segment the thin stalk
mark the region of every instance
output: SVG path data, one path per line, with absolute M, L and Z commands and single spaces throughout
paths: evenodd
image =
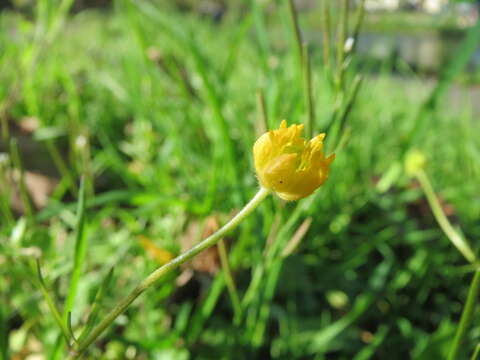
M 10 136 L 9 125 L 7 116 L 8 100 L 3 103 L 4 104 L 0 104 L 0 124 L 2 139 L 5 143 L 7 143 Z
M 422 170 L 420 170 L 415 174 L 426 196 L 432 211 L 437 222 L 445 234 L 453 244 L 470 263 L 474 263 L 476 261 L 476 257 L 472 249 L 466 241 L 453 227 L 447 218 L 436 196 L 427 174 Z
M 9 200 L 2 193 L 0 196 L 0 204 L 1 212 L 4 217 L 5 220 L 9 227 L 13 226 L 15 222 L 9 203 Z
M 81 333 L 77 342 L 80 343 L 89 333 L 92 329 L 95 323 L 98 316 L 98 312 L 100 307 L 100 303 L 103 299 L 105 293 L 109 287 L 113 276 L 114 269 L 113 266 L 103 281 L 100 287 L 97 291 L 91 310 L 86 323 Z
M 9 343 L 9 332 L 7 326 L 7 318 L 8 320 L 7 307 L 6 296 L 1 295 L 0 298 L 0 360 L 6 360 L 10 358 L 9 355 L 8 345 Z
M 357 9 L 355 17 L 355 21 L 352 32 L 353 43 L 352 47 L 349 52 L 353 53 L 354 52 L 357 45 L 357 43 L 361 27 L 365 13 L 365 0 L 360 0 L 360 2 Z
M 8 177 L 5 171 L 5 167 L 0 163 L 0 184 L 3 184 L 0 190 L 0 203 L 1 211 L 8 226 L 14 226 L 15 222 L 15 218 L 12 210 L 10 202 L 11 190 Z
M 337 148 L 345 127 L 350 114 L 353 108 L 356 103 L 357 98 L 363 79 L 362 75 L 356 75 L 353 82 L 352 86 L 352 90 L 347 94 L 347 98 L 345 100 L 345 105 L 335 115 L 334 121 L 333 128 L 329 135 L 331 140 L 334 145 L 334 148 Z
M 447 360 L 453 360 L 457 359 L 460 348 L 464 339 L 469 326 L 473 318 L 475 308 L 476 304 L 480 291 L 480 270 L 477 270 L 471 282 L 466 302 L 462 312 L 461 318 L 453 341 L 453 344 L 450 349 L 449 354 Z
M 78 287 L 81 276 L 81 270 L 86 257 L 87 245 L 87 236 L 85 235 L 86 221 L 85 217 L 86 199 L 85 178 L 82 178 L 80 188 L 77 209 L 77 217 L 75 241 L 75 246 L 72 272 L 67 296 L 65 302 L 63 312 L 63 318 L 65 322 L 67 322 L 69 314 L 73 309 L 75 299 L 78 292 Z
M 110 312 L 92 331 L 81 344 L 74 348 L 69 357 L 69 360 L 78 359 L 86 350 L 118 316 L 124 312 L 133 301 L 162 277 L 176 269 L 184 263 L 190 260 L 203 251 L 219 242 L 223 237 L 237 226 L 270 194 L 270 191 L 264 188 L 260 188 L 256 195 L 247 203 L 243 209 L 226 224 L 216 232 L 195 246 L 154 271 L 148 276 L 128 295 L 117 304 Z
M 302 63 L 303 54 L 302 45 L 303 43 L 301 34 L 298 21 L 298 16 L 293 0 L 288 0 L 289 10 L 290 15 L 293 27 L 295 37 L 297 48 L 299 62 Z
M 240 301 L 234 279 L 232 275 L 230 267 L 227 253 L 223 238 L 218 242 L 217 246 L 219 253 L 221 265 L 224 273 L 225 281 L 232 303 L 233 308 L 234 312 L 234 322 L 237 323 L 241 320 L 242 311 Z
M 323 52 L 323 59 L 325 67 L 326 67 L 328 71 L 331 67 L 331 56 L 330 52 L 331 44 L 330 45 L 331 39 L 331 28 L 330 9 L 329 4 L 331 3 L 327 0 L 321 1 L 322 7 L 322 38 L 323 42 L 322 46 Z
M 339 89 L 343 88 L 344 69 L 345 51 L 345 45 L 348 28 L 349 0 L 342 0 L 341 3 L 342 3 L 340 17 L 337 34 L 337 85 Z
M 253 347 L 259 347 L 263 342 L 268 319 L 271 311 L 271 302 L 276 290 L 283 265 L 284 264 L 283 259 L 278 259 L 269 267 L 269 271 L 265 274 L 264 285 L 261 290 L 260 301 L 258 305 L 258 312 L 251 323 L 254 327 L 247 333 L 251 333 L 251 343 Z
M 469 359 L 472 360 L 477 360 L 480 354 L 480 344 L 477 344 L 477 345 L 473 353 L 471 358 Z
M 52 314 L 54 319 L 59 327 L 68 344 L 70 342 L 71 337 L 69 330 L 66 326 L 57 308 L 53 299 L 50 295 L 47 288 L 46 284 L 41 271 L 40 263 L 37 258 L 36 265 L 37 278 L 36 281 L 37 285 L 41 291 L 48 306 Z
M 77 186 L 72 175 L 60 153 L 54 141 L 50 139 L 46 141 L 46 147 L 56 167 L 62 176 L 67 179 L 70 190 L 73 196 L 77 196 L 79 191 Z
M 310 57 L 309 50 L 307 44 L 303 44 L 303 63 L 304 83 L 305 91 L 304 89 L 305 97 L 305 101 L 307 109 L 308 116 L 307 125 L 307 133 L 309 138 L 313 137 L 315 118 L 315 110 L 313 94 L 312 83 L 312 79 Z
M 271 52 L 269 42 L 267 30 L 266 31 L 265 16 L 263 10 L 264 5 L 260 4 L 260 2 L 256 0 L 251 0 L 251 6 L 254 19 L 255 26 L 256 36 L 258 40 L 260 50 L 259 54 L 262 61 L 262 66 L 264 71 L 267 72 L 269 67 L 268 64 L 268 57 Z
M 25 173 L 19 152 L 18 148 L 17 139 L 12 139 L 10 143 L 10 153 L 12 161 L 14 167 L 18 169 L 19 173 L 19 190 L 21 199 L 24 209 L 25 213 L 31 222 L 33 218 L 33 208 L 27 189 L 25 182 Z
M 257 92 L 257 108 L 258 108 L 260 129 L 259 133 L 262 134 L 269 130 L 269 126 L 268 115 L 266 107 L 265 98 L 264 93 L 262 89 L 258 89 Z

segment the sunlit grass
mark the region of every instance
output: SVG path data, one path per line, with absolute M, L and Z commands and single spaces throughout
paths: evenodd
M 176 255 L 208 233 L 213 216 L 222 225 L 257 189 L 251 149 L 262 123 L 255 97 L 259 89 L 263 92 L 269 128 L 277 127 L 283 118 L 299 124 L 307 120 L 302 73 L 286 6 L 269 15 L 259 5 L 244 13 L 232 11 L 221 22 L 140 2 L 117 1 L 111 11 L 84 11 L 72 16 L 50 44 L 43 41 L 42 30 L 30 17 L 7 12 L 0 13 L 0 118 L 9 124 L 9 135 L 2 140 L 1 151 L 8 151 L 6 140 L 20 136 L 16 126 L 28 117 L 36 117 L 39 125 L 27 138 L 48 150 L 42 162 L 52 163 L 58 153 L 54 175 L 60 181 L 47 206 L 35 211 L 28 223 L 10 215 L 3 205 L 0 245 L 0 336 L 0 352 L 5 358 L 25 351 L 45 354 L 45 358 L 63 359 L 62 335 L 34 283 L 37 270 L 31 260 L 39 255 L 45 282 L 62 312 L 71 309 L 72 330 L 78 338 L 80 326 L 86 322 L 98 289 L 113 266 L 114 276 L 99 305 L 99 319 L 160 263 L 140 239 L 145 237 L 166 254 Z M 421 360 L 445 357 L 466 296 L 470 271 L 436 224 L 418 184 L 403 173 L 403 157 L 408 147 L 420 148 L 427 158 L 427 171 L 452 221 L 459 224 L 475 251 L 480 237 L 478 186 L 480 178 L 480 126 L 466 102 L 462 108 L 452 108 L 445 98 L 422 119 L 425 130 L 417 138 L 410 133 L 431 90 L 416 78 L 411 85 L 394 79 L 388 69 L 364 80 L 346 126 L 349 135 L 331 168 L 330 178 L 315 196 L 296 205 L 271 199 L 226 240 L 229 261 L 241 299 L 243 321 L 235 324 L 233 309 L 216 251 L 162 281 L 115 322 L 89 356 L 115 359 L 124 354 L 130 358 L 228 358 L 237 353 L 259 358 L 311 358 L 366 359 L 408 354 Z M 316 132 L 324 131 L 333 115 L 338 97 L 334 82 L 322 65 L 322 51 L 314 43 L 311 47 Z M 85 202 L 84 235 L 89 239 L 75 298 L 68 301 L 78 227 L 77 194 L 80 175 L 85 175 Z M 347 92 L 366 65 L 353 63 L 345 78 Z M 287 255 L 283 251 L 302 224 L 308 231 Z M 471 350 L 478 341 L 479 326 L 474 324 L 467 341 Z M 27 166 L 35 154 L 20 146 L 20 157 Z M 6 186 L 1 186 L 2 205 L 10 202 Z M 1 163 L 2 180 L 11 164 Z

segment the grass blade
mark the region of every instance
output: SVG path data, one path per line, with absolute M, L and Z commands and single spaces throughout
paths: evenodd
M 302 46 L 303 42 L 298 21 L 298 15 L 293 0 L 288 0 L 289 12 L 293 28 L 293 31 L 295 36 L 295 40 L 297 48 L 297 54 L 299 62 L 301 65 L 303 62 L 303 51 Z
M 55 320 L 61 331 L 68 343 L 70 340 L 70 333 L 57 308 L 54 301 L 50 295 L 47 288 L 42 274 L 39 260 L 37 258 L 36 263 L 36 267 L 37 279 L 36 283 L 40 290 Z
M 475 263 L 477 259 L 474 252 L 467 241 L 459 232 L 455 230 L 445 214 L 435 193 L 428 176 L 425 171 L 421 170 L 416 174 L 416 176 L 424 192 L 434 216 L 437 222 L 444 233 L 461 254 L 465 257 L 465 259 L 471 263 Z
M 477 344 L 477 345 L 472 356 L 470 360 L 477 360 L 480 354 L 480 344 Z
M 345 46 L 348 30 L 349 0 L 341 0 L 341 6 L 340 19 L 338 24 L 337 37 L 337 85 L 339 90 L 343 89 L 344 83 L 344 77 L 345 69 L 344 65 L 345 57 Z
M 328 71 L 331 69 L 331 55 L 330 51 L 331 47 L 331 30 L 330 7 L 330 1 L 321 1 L 322 11 L 322 39 L 323 61 L 325 66 Z
M 78 342 L 81 343 L 88 335 L 95 324 L 98 317 L 101 302 L 106 292 L 110 286 L 113 277 L 114 269 L 115 268 L 111 268 L 107 275 L 104 279 L 95 296 L 95 298 L 90 315 L 89 316 L 85 327 L 79 337 Z
M 25 174 L 18 148 L 18 144 L 15 138 L 10 141 L 10 152 L 12 160 L 14 167 L 18 169 L 19 173 L 19 187 L 21 200 L 26 214 L 28 219 L 31 221 L 33 220 L 33 207 L 26 187 L 25 180 Z
M 87 238 L 85 235 L 85 181 L 83 177 L 80 186 L 79 197 L 77 209 L 77 220 L 75 244 L 74 263 L 70 283 L 70 285 L 63 313 L 64 321 L 66 321 L 68 317 L 68 313 L 72 311 L 73 306 L 78 289 L 78 285 L 81 275 L 81 270 L 85 259 L 87 243 Z
M 67 328 L 69 332 L 69 334 L 72 340 L 73 340 L 76 344 L 77 340 L 74 335 L 71 319 L 72 312 L 69 312 L 67 318 Z
M 303 57 L 302 55 L 303 63 L 304 83 L 304 87 L 305 105 L 307 109 L 308 119 L 307 117 L 306 131 L 308 139 L 313 137 L 315 122 L 315 106 L 313 94 L 310 56 L 308 46 L 307 44 L 303 44 Z
M 453 343 L 448 356 L 448 360 L 453 360 L 457 359 L 461 348 L 462 343 L 465 337 L 467 331 L 473 319 L 475 309 L 480 291 L 480 271 L 477 270 L 472 280 L 469 290 L 467 298 L 455 336 Z
M 219 253 L 221 264 L 223 271 L 228 292 L 229 292 L 234 312 L 234 320 L 236 324 L 240 321 L 242 314 L 242 310 L 238 293 L 234 278 L 231 271 L 227 252 L 225 244 L 222 238 L 217 245 Z
M 267 110 L 265 100 L 264 92 L 262 89 L 258 89 L 257 92 L 256 96 L 257 102 L 258 120 L 258 124 L 257 128 L 258 136 L 262 135 L 264 133 L 270 129 Z
M 360 32 L 361 26 L 362 25 L 365 13 L 365 0 L 360 0 L 360 2 L 358 5 L 355 16 L 355 22 L 353 27 L 352 34 L 353 43 L 351 48 L 349 52 L 354 53 L 356 48 L 357 43 Z
M 5 360 L 9 359 L 8 354 L 8 338 L 9 340 L 8 334 L 6 310 L 6 307 L 2 298 L 2 302 L 0 302 L 0 360 Z

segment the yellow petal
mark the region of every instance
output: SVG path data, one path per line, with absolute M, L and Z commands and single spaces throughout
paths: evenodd
M 323 141 L 325 137 L 324 133 L 318 135 L 309 141 L 304 140 L 301 136 L 304 125 L 292 125 L 288 127 L 284 119 L 280 125 L 279 129 L 269 131 L 261 136 L 254 144 L 253 152 L 256 171 L 261 185 L 275 192 L 281 198 L 287 200 L 298 200 L 311 194 L 327 180 L 330 165 L 335 157 L 334 153 L 325 158 L 323 151 Z

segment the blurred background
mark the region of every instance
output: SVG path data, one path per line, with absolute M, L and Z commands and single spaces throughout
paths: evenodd
M 314 133 L 327 132 L 326 153 L 337 152 L 329 179 L 313 196 L 295 203 L 269 198 L 218 247 L 213 247 L 145 293 L 88 349 L 87 359 L 446 359 L 466 298 L 470 282 L 477 265 L 466 260 L 437 224 L 441 212 L 476 254 L 480 244 L 480 121 L 480 2 L 437 0 L 294 1 L 295 14 L 287 1 L 183 0 L 170 1 L 124 0 L 1 0 L 0 9 L 0 359 L 65 359 L 68 350 L 47 299 L 51 298 L 63 321 L 80 340 L 84 329 L 97 322 L 146 275 L 213 232 L 239 210 L 258 189 L 250 150 L 256 138 L 267 129 L 277 128 L 282 119 L 299 124 L 312 117 Z M 480 342 L 479 312 L 475 311 L 458 359 L 475 358 L 474 349 Z M 405 162 L 414 151 L 421 160 L 413 172 L 406 171 Z M 432 198 L 437 199 L 437 215 L 432 212 Z M 39 260 L 42 277 L 34 261 Z

